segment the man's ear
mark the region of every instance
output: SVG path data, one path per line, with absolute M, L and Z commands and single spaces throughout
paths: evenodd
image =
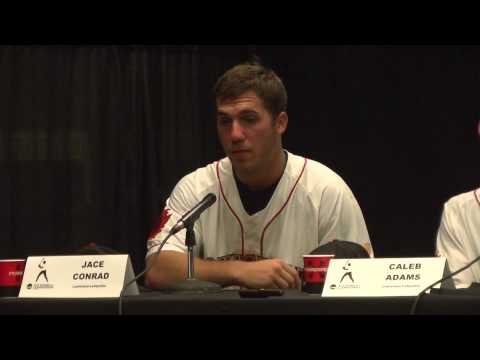
M 288 116 L 286 112 L 281 112 L 277 117 L 276 119 L 275 126 L 277 133 L 281 135 L 282 134 L 286 131 L 288 124 Z

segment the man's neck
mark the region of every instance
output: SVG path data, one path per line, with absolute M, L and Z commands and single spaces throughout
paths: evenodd
M 247 173 L 240 173 L 234 170 L 236 178 L 251 190 L 262 190 L 267 188 L 275 183 L 279 181 L 279 180 L 283 174 L 286 164 L 287 158 L 287 154 L 281 148 L 280 151 L 276 153 L 272 160 L 267 162 L 270 164 L 261 169 Z

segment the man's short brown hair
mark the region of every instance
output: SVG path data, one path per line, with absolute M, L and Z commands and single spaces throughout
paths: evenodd
M 250 63 L 239 64 L 228 70 L 218 79 L 214 87 L 214 95 L 216 100 L 221 102 L 227 99 L 235 98 L 243 94 L 248 91 L 254 91 L 259 98 L 263 101 L 265 107 L 270 113 L 274 119 L 283 111 L 286 111 L 287 105 L 287 93 L 282 81 L 275 73 L 274 71 L 256 62 L 248 62 Z

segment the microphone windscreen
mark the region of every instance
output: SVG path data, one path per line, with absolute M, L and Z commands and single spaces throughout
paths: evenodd
M 342 240 L 334 240 L 320 246 L 313 250 L 310 254 L 315 255 L 321 255 L 334 254 L 336 259 L 349 258 L 369 258 L 369 255 L 365 248 L 358 244 L 353 242 Z

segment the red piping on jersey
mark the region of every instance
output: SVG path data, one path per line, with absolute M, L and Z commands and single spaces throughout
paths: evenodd
M 477 193 L 478 189 L 476 190 L 473 191 L 473 192 L 476 200 L 479 205 L 480 205 L 480 200 Z
M 219 165 L 220 161 L 217 162 L 216 171 L 219 184 L 222 195 L 222 196 L 228 207 L 234 216 L 237 220 L 240 226 L 241 230 L 241 241 L 242 247 L 241 245 L 242 256 L 244 256 L 244 230 L 243 225 L 241 221 L 230 205 L 224 193 L 219 173 Z
M 260 244 L 260 254 L 263 258 L 263 243 L 265 232 L 268 227 L 273 221 L 282 211 L 285 207 L 290 199 L 300 179 L 304 172 L 307 163 L 307 159 L 305 158 L 304 164 L 300 174 L 299 175 L 287 198 L 285 202 L 278 212 L 277 212 L 267 224 L 263 230 L 262 232 Z

